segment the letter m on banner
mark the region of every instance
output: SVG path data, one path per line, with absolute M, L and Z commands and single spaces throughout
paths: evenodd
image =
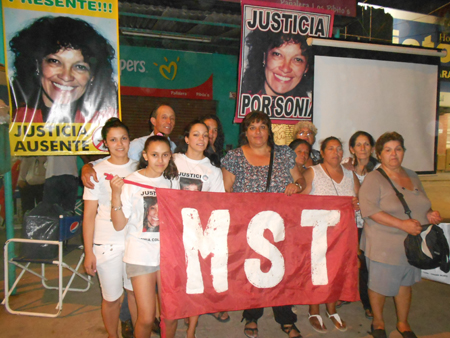
M 328 303 L 338 300 L 358 301 L 357 231 L 351 197 L 314 196 L 288 196 L 270 193 L 222 193 L 194 192 L 165 189 L 157 189 L 159 210 L 161 247 L 162 311 L 165 318 L 182 318 L 207 313 L 284 305 Z

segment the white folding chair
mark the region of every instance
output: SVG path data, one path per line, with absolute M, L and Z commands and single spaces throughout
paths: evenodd
M 82 264 L 84 259 L 84 251 L 82 245 L 71 245 L 66 242 L 80 232 L 82 227 L 81 216 L 68 216 L 64 217 L 61 215 L 59 221 L 60 232 L 58 240 L 43 240 L 14 238 L 6 241 L 4 249 L 4 280 L 5 298 L 2 303 L 6 308 L 9 313 L 33 316 L 48 317 L 56 317 L 61 313 L 63 306 L 63 301 L 68 291 L 80 292 L 84 292 L 88 290 L 92 284 L 91 277 L 77 271 Z M 26 271 L 40 278 L 43 286 L 47 289 L 51 289 L 58 290 L 58 302 L 56 306 L 57 313 L 52 313 L 21 311 L 11 309 L 9 302 L 11 295 Z M 11 243 L 21 243 L 45 246 L 46 245 L 56 245 L 58 248 L 57 256 L 48 258 L 8 257 L 8 248 Z M 48 280 L 45 275 L 45 266 L 49 264 L 58 266 L 58 285 L 48 285 Z M 63 261 L 66 254 L 74 250 L 79 250 L 81 253 L 75 268 Z M 9 264 L 13 264 L 22 270 L 11 288 L 9 288 Z M 87 284 L 84 288 L 72 288 L 71 285 L 77 275 Z M 63 268 L 69 270 L 71 273 L 70 279 L 64 287 L 63 282 Z M 41 273 L 32 270 L 30 264 L 41 264 Z

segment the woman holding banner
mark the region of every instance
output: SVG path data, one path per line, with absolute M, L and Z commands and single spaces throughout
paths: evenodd
M 261 31 L 257 29 L 247 35 L 246 44 L 249 49 L 247 60 L 247 64 L 243 78 L 241 93 L 276 96 L 310 97 L 312 89 L 310 77 L 310 68 L 311 52 L 304 35 L 287 33 L 275 33 L 271 31 Z
M 225 191 L 223 183 L 223 179 L 219 164 L 220 163 L 218 154 L 211 149 L 209 142 L 209 136 L 212 132 L 202 120 L 194 120 L 185 127 L 183 135 L 184 137 L 177 148 L 173 158 L 178 170 L 179 175 L 180 187 L 183 190 L 221 192 Z M 188 327 L 186 338 L 194 338 L 199 316 L 192 316 L 186 323 Z M 230 318 L 227 312 L 210 313 L 214 318 L 220 322 L 229 322 Z M 216 125 L 216 137 L 217 135 L 217 123 Z
M 117 116 L 117 85 L 113 79 L 113 70 L 112 61 L 116 55 L 114 49 L 105 38 L 101 35 L 88 23 L 82 20 L 68 17 L 52 17 L 48 16 L 39 18 L 17 33 L 9 42 L 11 52 L 15 54 L 14 65 L 15 73 L 11 81 L 11 88 L 13 100 L 17 105 L 13 122 L 68 123 L 103 122 L 109 118 Z
M 242 130 L 240 138 L 241 147 L 229 151 L 222 161 L 222 168 L 225 190 L 229 192 L 267 192 L 284 193 L 289 196 L 295 193 L 300 193 L 305 185 L 305 180 L 295 164 L 296 154 L 287 146 L 278 146 L 274 144 L 271 122 L 267 114 L 255 111 L 246 115 L 242 123 Z M 292 307 L 288 305 L 273 307 L 274 314 L 276 322 L 280 324 L 282 329 L 291 338 L 301 338 L 300 332 L 295 325 L 297 317 L 292 311 Z M 243 318 L 246 322 L 243 334 L 250 338 L 258 337 L 257 321 L 263 314 L 263 308 L 249 309 L 243 312 Z
M 323 162 L 306 170 L 305 175 L 306 183 L 306 187 L 302 194 L 337 196 L 354 196 L 353 202 L 355 210 L 359 210 L 359 205 L 356 197 L 360 188 L 359 180 L 353 172 L 344 168 L 341 164 L 343 153 L 343 149 L 340 140 L 335 137 L 328 137 L 321 143 L 321 154 Z M 323 322 L 320 312 L 319 304 L 313 304 L 309 306 L 309 321 L 313 329 L 320 333 L 325 333 L 327 330 Z M 336 301 L 326 304 L 327 315 L 338 330 L 343 332 L 347 330 L 346 324 L 340 317 L 336 310 Z
M 369 297 L 373 312 L 373 319 L 371 327 L 371 335 L 377 338 L 386 338 L 385 324 L 383 316 L 383 310 L 386 297 L 394 297 L 397 319 L 396 328 L 403 337 L 410 338 L 417 337 L 411 329 L 408 319 L 412 295 L 412 285 L 421 280 L 421 270 L 409 264 L 405 253 L 404 240 L 408 234 L 417 235 L 421 233 L 423 224 L 439 224 L 442 220 L 439 212 L 431 210 L 431 203 L 427 196 L 419 178 L 414 171 L 402 167 L 405 150 L 403 137 L 395 132 L 388 132 L 379 137 L 375 146 L 376 154 L 381 163 L 381 168 L 401 193 L 412 212 L 411 219 L 405 214 L 405 210 L 390 182 L 377 170 L 370 172 L 364 180 L 361 190 L 361 212 L 365 222 L 364 228 L 361 240 L 361 248 L 364 252 L 369 273 Z

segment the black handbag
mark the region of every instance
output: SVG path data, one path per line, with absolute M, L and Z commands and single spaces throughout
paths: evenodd
M 416 236 L 408 234 L 404 242 L 406 256 L 409 264 L 420 269 L 434 269 L 439 267 L 442 271 L 446 273 L 450 271 L 450 252 L 448 243 L 442 229 L 433 224 L 422 225 L 422 232 Z M 393 188 L 402 205 L 406 213 L 411 220 L 411 212 L 402 194 L 395 187 L 392 182 L 382 168 L 376 169 L 387 179 Z

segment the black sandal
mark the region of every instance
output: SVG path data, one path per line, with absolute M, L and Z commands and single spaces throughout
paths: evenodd
M 281 327 L 282 331 L 289 335 L 291 331 L 295 329 L 295 330 L 299 332 L 299 334 L 297 336 L 291 337 L 289 338 L 302 338 L 302 334 L 301 336 L 300 331 L 296 326 L 295 324 L 282 324 Z
M 371 332 L 367 332 L 375 338 L 387 338 L 387 335 L 385 329 L 375 329 L 374 330 L 373 325 L 371 325 Z
M 242 318 L 241 322 L 245 319 L 246 321 L 244 329 L 244 333 L 246 337 L 251 338 L 258 338 L 258 328 L 247 328 L 246 326 L 251 323 L 253 323 L 257 324 L 257 320 L 255 319 L 248 319 Z M 246 332 L 250 331 L 251 332 L 250 335 Z

